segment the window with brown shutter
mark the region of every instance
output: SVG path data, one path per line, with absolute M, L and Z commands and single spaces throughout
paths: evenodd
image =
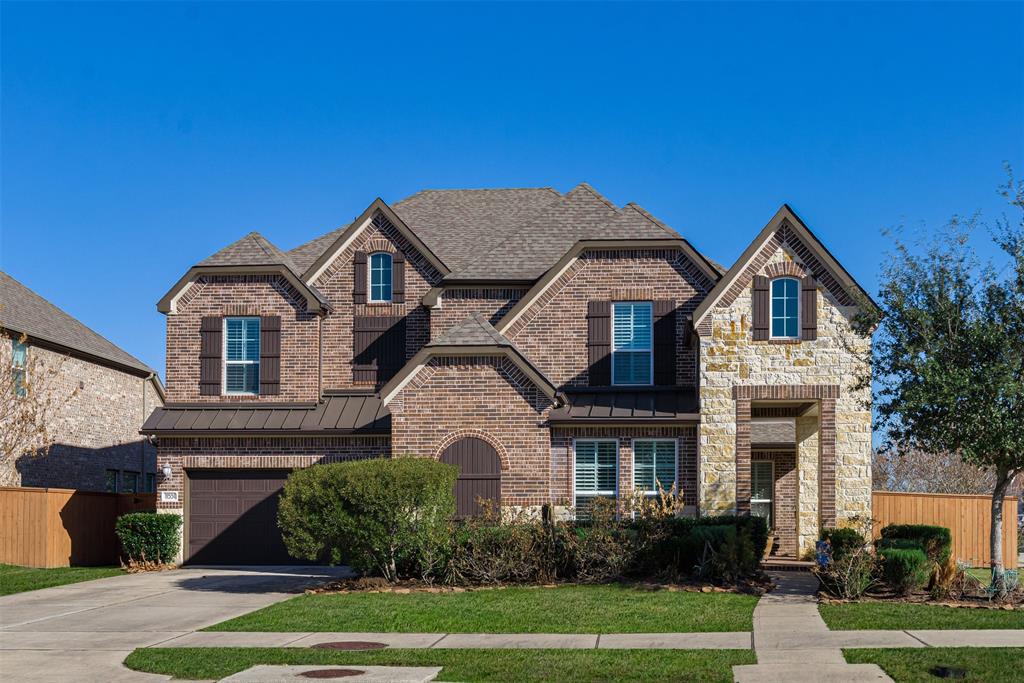
M 807 341 L 815 340 L 817 337 L 817 286 L 815 278 L 811 275 L 806 275 L 802 280 L 801 313 L 801 339 Z
M 404 256 L 400 251 L 392 255 L 392 303 L 405 303 L 404 293 L 405 287 L 405 260 Z
M 756 275 L 753 280 L 752 308 L 753 328 L 753 340 L 767 340 L 769 336 L 769 280 L 767 276 Z
M 611 301 L 588 301 L 588 342 L 589 382 L 590 386 L 607 386 L 611 384 Z
M 367 296 L 367 253 L 363 251 L 358 251 L 354 253 L 353 264 L 353 299 L 355 304 L 365 304 Z
M 207 396 L 217 396 L 221 394 L 222 376 L 222 318 L 218 316 L 206 316 L 201 319 L 200 333 L 201 337 L 200 360 L 200 395 Z
M 353 327 L 354 340 L 353 353 L 353 382 L 363 384 L 382 384 L 392 377 L 405 363 L 406 320 L 404 316 L 355 316 Z
M 280 395 L 281 322 L 281 318 L 277 316 L 263 316 L 261 320 L 260 333 L 260 368 L 259 391 L 261 395 Z
M 676 300 L 655 300 L 653 306 L 653 340 L 654 362 L 654 384 L 666 386 L 676 384 Z

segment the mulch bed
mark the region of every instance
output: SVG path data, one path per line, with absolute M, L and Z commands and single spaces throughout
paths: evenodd
M 545 584 L 516 584 L 457 586 L 430 584 L 415 580 L 405 580 L 392 584 L 379 577 L 360 577 L 356 578 L 331 581 L 305 591 L 308 594 L 390 593 L 400 594 L 423 593 L 458 593 L 491 590 L 499 590 L 511 587 L 553 588 L 582 585 L 595 585 L 564 582 Z M 772 585 L 767 577 L 757 577 L 733 586 L 725 587 L 696 582 L 670 582 L 626 581 L 621 583 L 637 590 L 679 592 L 763 594 L 771 589 Z

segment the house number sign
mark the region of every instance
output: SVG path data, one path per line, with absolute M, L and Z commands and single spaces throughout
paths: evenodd
M 160 502 L 172 502 L 174 503 L 179 502 L 179 491 L 162 491 L 160 497 Z

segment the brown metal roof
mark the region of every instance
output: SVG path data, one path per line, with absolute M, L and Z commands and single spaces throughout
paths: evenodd
M 699 419 L 699 401 L 693 389 L 674 389 L 571 390 L 566 393 L 568 404 L 552 411 L 549 418 L 551 422 L 667 422 L 694 421 Z
M 229 434 L 238 435 L 256 432 L 260 435 L 279 434 L 341 435 L 348 434 L 390 434 L 390 413 L 377 396 L 368 394 L 325 395 L 324 400 L 314 405 L 261 405 L 257 406 L 239 405 L 183 405 L 158 408 L 148 418 L 140 431 L 145 434 L 192 436 Z

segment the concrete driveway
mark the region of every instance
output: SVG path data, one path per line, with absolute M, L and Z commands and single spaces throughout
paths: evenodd
M 207 567 L 120 576 L 0 597 L 0 681 L 165 681 L 169 677 L 136 673 L 122 666 L 123 659 L 135 648 L 159 643 L 291 597 L 313 583 L 348 574 L 347 568 L 292 567 Z

